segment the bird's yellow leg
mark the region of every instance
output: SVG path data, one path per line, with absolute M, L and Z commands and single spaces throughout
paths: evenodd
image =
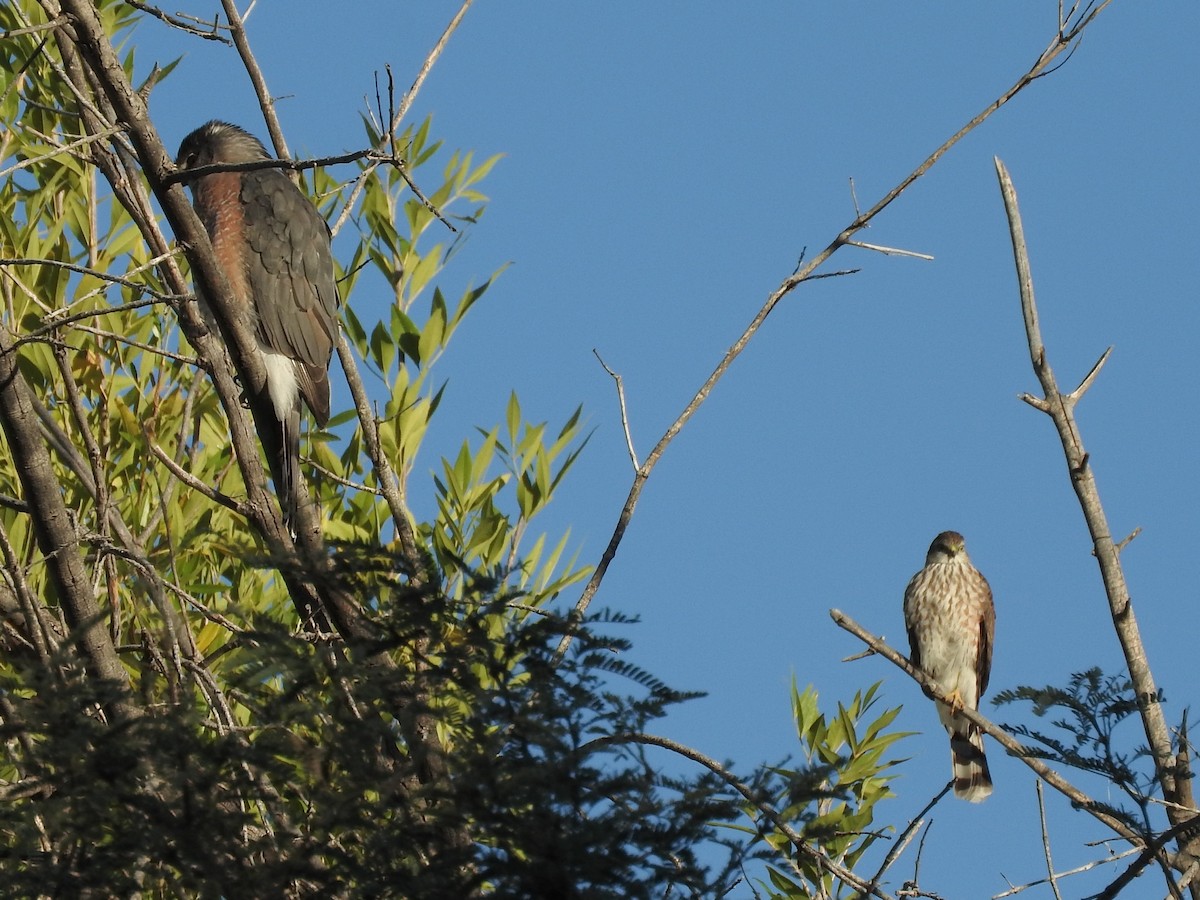
M 952 714 L 957 715 L 962 712 L 965 706 L 964 700 L 959 689 L 956 689 L 947 695 L 946 701 L 950 707 Z

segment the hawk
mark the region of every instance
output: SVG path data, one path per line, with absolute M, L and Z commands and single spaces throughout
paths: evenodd
M 989 680 L 995 622 L 995 613 L 991 590 L 985 578 L 973 566 L 966 552 L 964 537 L 955 531 L 939 533 L 929 548 L 924 568 L 913 576 L 906 589 L 904 599 L 904 617 L 909 638 L 912 664 L 926 673 L 946 691 L 951 704 L 936 702 L 939 718 L 950 735 L 955 795 L 975 803 L 985 800 L 992 792 L 992 782 L 983 747 L 983 737 L 978 727 L 960 714 L 963 708 L 976 710 Z
M 182 140 L 176 165 L 185 172 L 183 181 L 192 191 L 194 207 L 209 235 L 215 256 L 239 305 L 249 315 L 267 376 L 265 389 L 275 421 L 258 425 L 286 524 L 294 531 L 295 514 L 306 491 L 299 467 L 301 400 L 309 407 L 319 427 L 327 423 L 330 411 L 329 365 L 337 327 L 338 294 L 336 289 L 330 229 L 311 201 L 278 168 L 214 173 L 188 177 L 185 170 L 207 165 L 240 163 L 273 159 L 259 140 L 237 126 L 215 120 L 202 125 Z

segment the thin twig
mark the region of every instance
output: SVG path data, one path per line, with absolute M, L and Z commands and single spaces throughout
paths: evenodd
M 1078 401 L 1090 387 L 1100 372 L 1112 353 L 1113 347 L 1109 346 L 1094 365 L 1081 382 L 1077 388 L 1068 395 L 1072 401 Z
M 181 18 L 173 16 L 158 8 L 138 0 L 124 0 L 127 4 L 146 14 L 158 19 L 170 26 L 202 39 L 219 42 L 232 46 L 232 41 L 218 33 L 218 26 L 215 21 L 211 23 L 206 22 L 201 23 L 193 17 Z M 203 28 L 190 24 L 189 21 L 208 26 Z
M 1097 859 L 1069 870 L 1056 873 L 1054 877 L 1060 879 L 1086 872 L 1101 866 L 1113 863 L 1121 859 L 1140 852 L 1137 847 L 1130 847 L 1102 859 Z M 1048 883 L 1048 879 L 1043 878 L 1019 885 L 1010 885 L 1009 889 L 992 896 L 991 900 L 1000 900 L 1015 895 L 1032 888 Z
M 924 819 L 929 813 L 948 793 L 953 785 L 953 781 L 949 781 L 908 824 L 888 853 L 870 882 L 873 886 L 878 884 L 885 873 L 895 862 L 924 823 Z
M 1116 544 L 1116 548 L 1118 552 L 1122 551 L 1135 539 L 1139 536 L 1142 531 L 1142 526 L 1136 526 L 1130 534 Z
M 865 213 L 861 213 L 814 258 L 787 278 L 770 294 L 742 333 L 726 351 L 713 370 L 659 440 L 635 475 L 609 541 L 574 607 L 575 617 L 582 617 L 599 589 L 634 514 L 646 483 L 656 464 L 675 437 L 697 412 L 714 388 L 765 322 L 777 305 L 800 284 L 812 278 L 815 271 L 938 162 L 949 150 L 1030 84 L 1079 39 L 1083 31 L 1112 0 L 1105 0 L 1100 5 L 1087 11 L 1068 32 L 1058 31 L 1031 68 L 1003 93 L 940 145 L 915 169 L 906 176 Z M 563 637 L 557 652 L 557 659 L 564 657 L 573 635 L 569 632 Z
M 321 473 L 325 478 L 332 482 L 356 491 L 382 497 L 385 493 L 379 488 L 369 486 L 365 484 L 343 476 L 321 465 L 310 457 L 304 461 L 316 471 Z
M 633 443 L 627 412 L 622 376 L 611 369 L 601 357 L 597 350 L 593 348 L 593 353 L 604 369 L 614 380 L 618 396 L 621 422 L 627 445 L 627 449 L 635 472 L 639 471 L 640 467 Z
M 660 747 L 698 763 L 720 778 L 740 794 L 769 820 L 794 846 L 797 852 L 862 894 L 890 900 L 890 896 L 876 885 L 870 884 L 832 860 L 809 844 L 799 833 L 795 831 L 774 807 L 717 761 L 694 749 L 671 739 L 643 733 L 630 732 L 604 736 L 585 743 L 579 750 L 581 754 L 593 749 L 630 743 Z
M 411 86 L 401 99 L 376 149 L 379 159 L 373 160 L 374 164 L 367 167 L 362 174 L 367 175 L 383 158 L 396 159 L 395 135 L 417 96 L 429 73 L 463 19 L 473 0 L 465 0 L 452 18 L 435 44 L 428 53 Z M 355 184 L 339 218 L 331 227 L 334 234 L 338 233 L 366 185 L 367 178 L 361 176 Z M 384 152 L 383 147 L 388 147 L 388 152 Z
M 151 344 L 136 340 L 115 332 L 86 325 L 77 325 L 74 330 L 109 340 L 122 345 L 184 365 L 208 371 L 208 365 L 205 361 L 193 356 L 187 356 L 165 349 L 160 346 Z
M 1040 824 L 1043 847 L 1044 857 L 1046 863 L 1048 880 L 1056 900 L 1062 900 L 1061 894 L 1059 890 L 1053 864 L 1045 810 L 1043 787 L 1043 783 L 1039 778 L 1035 783 L 1038 804 Z
M 1101 892 L 1095 896 L 1095 900 L 1114 900 L 1123 889 L 1149 865 L 1156 860 L 1157 855 L 1167 843 L 1188 833 L 1195 833 L 1200 830 L 1200 815 L 1195 815 L 1185 819 L 1157 837 L 1147 846 L 1130 866 Z M 1176 886 L 1168 882 L 1170 888 L 1175 892 L 1184 884 Z
M 932 826 L 932 820 L 931 819 L 923 831 L 919 842 L 914 864 L 913 878 L 908 882 L 906 882 L 900 894 L 907 896 L 915 896 L 920 894 L 919 883 L 919 870 L 923 854 L 924 846 Z
M 874 251 L 889 255 L 906 256 L 930 261 L 934 260 L 934 256 L 927 254 L 882 246 L 854 240 L 846 240 L 845 245 Z
M 160 460 L 174 476 L 193 490 L 239 515 L 249 517 L 249 511 L 244 503 L 238 501 L 226 494 L 215 489 L 182 468 L 160 447 L 155 443 L 150 443 L 150 449 L 153 455 Z
M 343 331 L 339 331 L 336 349 L 363 432 L 364 443 L 373 465 L 382 495 L 388 505 L 404 556 L 414 574 L 419 575 L 423 561 L 407 507 L 403 484 L 383 450 L 375 417 L 352 349 Z
M 4 178 L 21 169 L 35 165 L 63 154 L 70 154 L 78 156 L 74 151 L 91 143 L 106 140 L 110 137 L 120 133 L 120 127 L 113 125 L 96 134 L 90 134 L 66 144 L 59 144 L 52 150 L 44 154 L 23 159 L 6 169 L 0 171 L 0 178 Z
M 52 30 L 69 21 L 68 17 L 61 15 L 46 22 L 37 24 L 32 24 L 25 27 L 0 32 L 0 40 L 4 40 L 28 34 L 38 33 L 44 31 Z
M 390 124 L 389 133 L 395 133 L 411 107 L 430 72 L 472 4 L 473 0 L 464 0 L 456 14 L 450 21 L 424 61 L 408 91 L 403 95 Z
M 188 299 L 192 295 L 167 293 L 156 290 L 143 282 L 135 281 L 126 276 L 115 275 L 89 267 L 59 260 L 41 258 L 8 257 L 0 259 L 0 266 L 32 266 L 36 265 L 60 268 L 118 285 L 149 295 L 157 301 L 170 303 Z M 112 312 L 140 308 L 150 304 L 143 302 L 136 302 L 120 307 L 114 307 L 99 312 Z M 149 265 L 158 265 L 165 257 L 161 257 L 150 261 Z M 148 267 L 144 266 L 135 271 L 140 271 Z M 61 324 L 61 319 L 55 324 Z M 98 311 L 89 311 L 93 314 Z M 167 256 L 176 255 L 172 253 Z

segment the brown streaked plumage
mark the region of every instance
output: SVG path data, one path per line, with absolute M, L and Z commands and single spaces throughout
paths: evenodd
M 924 568 L 913 576 L 905 590 L 904 613 L 913 664 L 924 671 L 945 690 L 952 703 L 936 702 L 939 717 L 950 736 L 956 796 L 975 802 L 985 800 L 993 790 L 980 730 L 960 714 L 963 708 L 976 710 L 989 680 L 995 624 L 995 613 L 991 590 L 985 578 L 971 564 L 962 535 L 949 530 L 936 536 L 929 549 Z
M 329 228 L 310 200 L 277 168 L 240 172 L 222 172 L 184 179 L 192 191 L 194 206 L 208 233 L 217 259 L 238 302 L 252 315 L 257 342 L 267 373 L 266 389 L 277 421 L 270 434 L 261 434 L 286 522 L 294 529 L 294 516 L 306 489 L 299 468 L 300 402 L 302 398 L 320 426 L 328 421 L 330 409 L 329 365 L 336 333 L 338 301 Z M 213 120 L 192 132 L 181 143 L 176 164 L 183 170 L 214 164 L 247 162 L 272 158 L 260 141 L 237 126 Z

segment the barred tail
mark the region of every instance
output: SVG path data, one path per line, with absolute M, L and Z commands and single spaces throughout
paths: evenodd
M 965 732 L 952 732 L 950 737 L 954 777 L 954 792 L 957 797 L 973 802 L 982 802 L 992 793 L 993 785 L 983 747 L 983 735 L 974 724 L 967 723 Z

